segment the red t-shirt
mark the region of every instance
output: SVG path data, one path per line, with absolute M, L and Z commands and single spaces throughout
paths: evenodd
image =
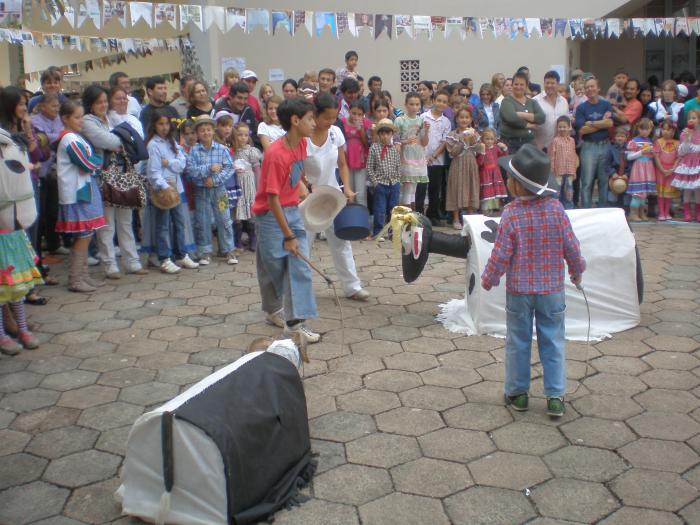
M 262 121 L 262 116 L 260 104 L 257 98 L 253 95 L 249 95 L 247 103 L 253 111 L 257 121 L 260 122 Z
M 268 200 L 268 194 L 278 195 L 281 206 L 294 206 L 299 204 L 299 185 L 304 169 L 303 162 L 306 157 L 307 140 L 303 137 L 296 148 L 290 149 L 286 140 L 277 140 L 270 145 L 264 156 L 262 165 L 260 178 L 252 210 L 254 214 L 258 215 L 269 211 Z

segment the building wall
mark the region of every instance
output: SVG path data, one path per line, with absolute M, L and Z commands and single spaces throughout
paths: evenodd
M 581 44 L 580 56 L 581 60 L 581 67 L 584 71 L 591 72 L 601 79 L 602 86 L 606 88 L 610 85 L 617 69 L 624 68 L 632 76 L 641 80 L 645 78 L 644 63 L 645 52 L 644 39 L 621 38 L 617 40 L 602 40 L 586 41 Z
M 11 68 L 10 52 L 11 48 L 9 44 L 5 42 L 0 43 L 0 85 L 8 85 L 13 83 Z

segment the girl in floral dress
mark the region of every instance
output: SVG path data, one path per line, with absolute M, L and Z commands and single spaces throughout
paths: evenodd
M 691 213 L 691 200 L 694 196 L 695 201 L 696 221 L 700 222 L 700 110 L 692 110 L 688 113 L 687 122 L 687 128 L 681 133 L 678 151 L 679 161 L 674 171 L 674 176 L 671 185 L 683 191 L 684 220 L 688 222 L 692 220 Z
M 627 143 L 627 160 L 633 163 L 631 169 L 627 192 L 632 197 L 630 207 L 629 221 L 647 220 L 646 208 L 647 196 L 656 193 L 656 173 L 654 163 L 655 154 L 651 137 L 653 130 L 653 124 L 649 118 L 641 118 L 636 125 L 636 136 Z
M 671 203 L 672 199 L 679 196 L 678 190 L 672 187 L 673 173 L 675 169 L 677 161 L 679 141 L 673 138 L 675 133 L 676 128 L 672 122 L 668 120 L 663 120 L 660 126 L 661 137 L 654 142 L 654 149 L 656 156 L 656 180 L 658 200 L 658 212 L 657 217 L 659 221 L 665 221 L 671 219 L 670 213 Z
M 504 143 L 498 142 L 496 132 L 491 127 L 482 132 L 482 146 L 481 151 L 477 156 L 477 162 L 479 166 L 481 211 L 484 215 L 491 216 L 495 215 L 500 209 L 501 205 L 501 199 L 507 198 L 507 192 L 503 181 L 503 177 L 498 166 L 498 158 L 507 154 L 507 147 Z
M 401 143 L 401 184 L 400 203 L 415 209 L 415 194 L 418 183 L 428 183 L 427 168 L 425 153 L 425 147 L 428 143 L 428 132 L 430 124 L 424 121 L 418 114 L 420 110 L 421 102 L 419 95 L 415 91 L 406 95 L 406 115 L 398 117 L 395 122 Z

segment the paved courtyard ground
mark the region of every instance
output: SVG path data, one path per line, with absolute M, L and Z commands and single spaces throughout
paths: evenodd
M 636 225 L 635 230 L 643 259 L 646 290 L 641 326 L 594 345 L 568 344 L 569 390 L 586 374 L 585 358 L 592 357 L 589 376 L 569 399 L 566 416 L 557 422 L 545 417 L 540 366 L 533 367 L 533 400 L 530 413 L 516 413 L 502 406 L 503 340 L 486 337 L 466 337 L 446 331 L 434 320 L 439 304 L 464 294 L 464 262 L 432 255 L 428 267 L 417 283 L 406 285 L 389 244 L 355 243 L 355 252 L 361 276 L 373 296 L 367 304 L 344 300 L 345 330 L 342 348 L 339 312 L 328 289 L 318 281 L 320 317 L 309 324 L 324 335 L 322 342 L 309 348 L 312 362 L 303 369 L 313 447 L 320 454 L 319 470 L 308 492 L 312 499 L 299 508 L 279 513 L 275 523 L 282 524 L 537 524 L 591 523 L 651 525 L 700 524 L 700 226 Z M 141 413 L 170 399 L 217 368 L 236 360 L 249 342 L 260 335 L 276 335 L 279 331 L 263 323 L 252 257 L 248 253 L 234 269 L 221 261 L 207 268 L 170 277 L 154 271 L 145 277 L 130 276 L 91 295 L 71 294 L 62 287 L 44 288 L 50 304 L 29 309 L 44 345 L 38 350 L 0 359 L 0 525 L 105 523 L 134 524 L 139 522 L 122 516 L 114 497 L 130 425 Z M 332 268 L 325 242 L 316 242 L 315 256 L 324 268 Z

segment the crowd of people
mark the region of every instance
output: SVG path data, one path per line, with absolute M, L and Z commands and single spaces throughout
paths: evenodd
M 622 206 L 630 220 L 700 220 L 700 103 L 695 78 L 689 74 L 650 87 L 619 70 L 606 92 L 596 76 L 576 69 L 567 83 L 554 71 L 547 71 L 541 85 L 533 82 L 528 67 L 521 67 L 510 77 L 498 72 L 475 91 L 473 79 L 422 81 L 399 101 L 384 89 L 380 75 L 360 76 L 357 52 L 348 51 L 342 68 L 306 72 L 300 80 L 286 79 L 280 95 L 252 71 L 226 70 L 221 88 L 213 95 L 205 80 L 182 75 L 179 91 L 170 98 L 164 78 L 156 76 L 145 81 L 147 104 L 135 99 L 126 73 L 113 73 L 107 85 L 89 85 L 78 96 L 63 94 L 61 70 L 52 66 L 41 75 L 41 91 L 34 95 L 16 87 L 2 87 L 0 102 L 0 145 L 16 149 L 30 171 L 38 219 L 22 229 L 15 219 L 0 224 L 0 259 L 0 302 L 6 303 L 0 331 L 0 351 L 10 355 L 38 345 L 24 313 L 23 303 L 45 304 L 36 286 L 59 284 L 49 273 L 46 254 L 68 256 L 68 289 L 89 294 L 105 284 L 88 267 L 102 264 L 106 279 L 117 281 L 124 273 L 147 274 L 149 265 L 168 275 L 210 264 L 216 254 L 233 266 L 244 251 L 258 251 L 257 268 L 267 321 L 287 331 L 301 330 L 312 343 L 319 338 L 301 322 L 316 312 L 314 300 L 293 304 L 294 286 L 310 278 L 307 268 L 271 267 L 269 260 L 303 251 L 316 236 L 301 239 L 303 224 L 294 210 L 298 195 L 282 187 L 286 177 L 311 191 L 322 184 L 339 188 L 347 198 L 370 207 L 372 236 L 377 241 L 392 208 L 400 203 L 424 214 L 436 225 L 448 224 L 460 230 L 462 213 L 498 215 L 510 198 L 506 171 L 499 168 L 498 159 L 531 144 L 548 154 L 564 208 Z M 355 267 L 351 244 L 335 237 L 332 227 L 319 236 L 327 239 L 345 296 L 358 300 L 368 299 Z M 3 204 L 22 200 L 7 180 L 0 181 Z M 267 243 L 273 229 L 281 229 L 279 247 Z M 0 170 L 0 179 L 13 177 L 7 162 Z M 27 256 L 36 257 L 36 267 L 28 262 Z

